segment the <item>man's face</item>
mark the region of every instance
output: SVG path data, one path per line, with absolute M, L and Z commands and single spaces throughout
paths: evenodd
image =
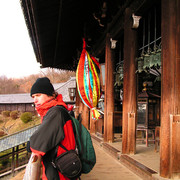
M 35 107 L 37 107 L 44 103 L 45 102 L 51 99 L 52 99 L 52 97 L 45 94 L 37 93 L 38 94 L 33 94 L 32 97 L 34 100 Z

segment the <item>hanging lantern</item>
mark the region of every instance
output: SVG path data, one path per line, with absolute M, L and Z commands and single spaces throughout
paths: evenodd
M 149 62 L 150 60 L 150 68 L 154 66 L 155 64 L 155 57 L 156 53 L 154 52 L 153 51 L 150 55 Z
M 98 102 L 100 98 L 100 82 L 98 74 L 99 63 L 97 61 L 94 57 L 89 55 L 89 54 L 86 50 L 86 43 L 84 39 L 83 40 L 83 48 L 78 65 L 76 72 L 76 77 L 78 93 L 84 104 L 92 110 L 93 119 L 99 119 L 101 114 L 99 112 L 96 108 Z
M 145 54 L 144 57 L 144 64 L 143 69 L 145 70 L 150 67 L 150 55 L 149 54 Z
M 143 72 L 143 68 L 144 64 L 143 57 L 139 57 L 138 59 L 137 57 L 138 66 L 138 70 L 136 70 L 140 73 Z
M 119 86 L 119 74 L 117 73 L 115 73 L 115 81 L 114 86 Z
M 156 67 L 160 67 L 161 65 L 161 49 L 158 49 L 156 53 L 154 58 L 155 64 Z

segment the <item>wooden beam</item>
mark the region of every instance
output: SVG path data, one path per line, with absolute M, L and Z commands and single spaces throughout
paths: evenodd
M 108 25 L 106 29 L 102 35 L 98 38 L 96 42 L 93 46 L 93 50 L 92 52 L 94 56 L 97 56 L 103 53 L 104 51 L 106 40 L 106 34 L 109 33 L 112 35 L 112 38 L 118 38 L 122 35 L 124 27 L 124 13 L 126 8 L 131 7 L 132 10 L 133 8 L 133 12 L 137 12 L 137 14 L 142 14 L 147 10 L 143 7 L 145 6 L 148 7 L 154 3 L 153 1 L 145 0 L 141 1 L 127 0 L 119 9 L 118 11 L 113 18 L 113 19 Z
M 35 17 L 35 11 L 34 13 L 35 4 L 33 0 L 27 1 L 29 0 L 25 0 L 25 5 L 27 9 L 27 14 L 29 23 L 29 27 L 30 26 L 28 30 L 29 30 L 32 37 L 32 40 L 31 41 L 34 46 L 33 46 L 37 60 L 37 62 L 43 63 L 42 62 L 42 58 L 40 46 L 38 35 L 37 25 Z

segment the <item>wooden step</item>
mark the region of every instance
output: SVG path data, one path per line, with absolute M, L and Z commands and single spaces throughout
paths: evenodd
M 102 139 L 93 134 L 91 134 L 92 141 L 93 140 L 98 141 L 96 142 L 101 144 L 103 142 Z
M 109 153 L 115 158 L 119 160 L 120 158 L 120 151 L 117 149 L 113 147 L 107 143 L 102 143 L 102 145 L 103 149 Z
M 148 179 L 152 180 L 151 179 L 155 180 L 157 178 L 153 177 L 153 174 L 157 174 L 157 172 L 149 168 L 137 161 L 127 155 L 121 155 L 120 158 L 120 162 L 136 174 L 144 179 Z

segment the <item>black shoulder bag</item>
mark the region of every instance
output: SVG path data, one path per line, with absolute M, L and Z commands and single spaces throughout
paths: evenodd
M 60 147 L 67 151 L 63 153 L 57 157 L 56 157 L 52 163 L 55 168 L 62 174 L 70 179 L 74 179 L 79 177 L 81 174 L 82 165 L 79 157 L 76 151 L 77 150 L 68 150 L 61 144 L 60 143 Z

